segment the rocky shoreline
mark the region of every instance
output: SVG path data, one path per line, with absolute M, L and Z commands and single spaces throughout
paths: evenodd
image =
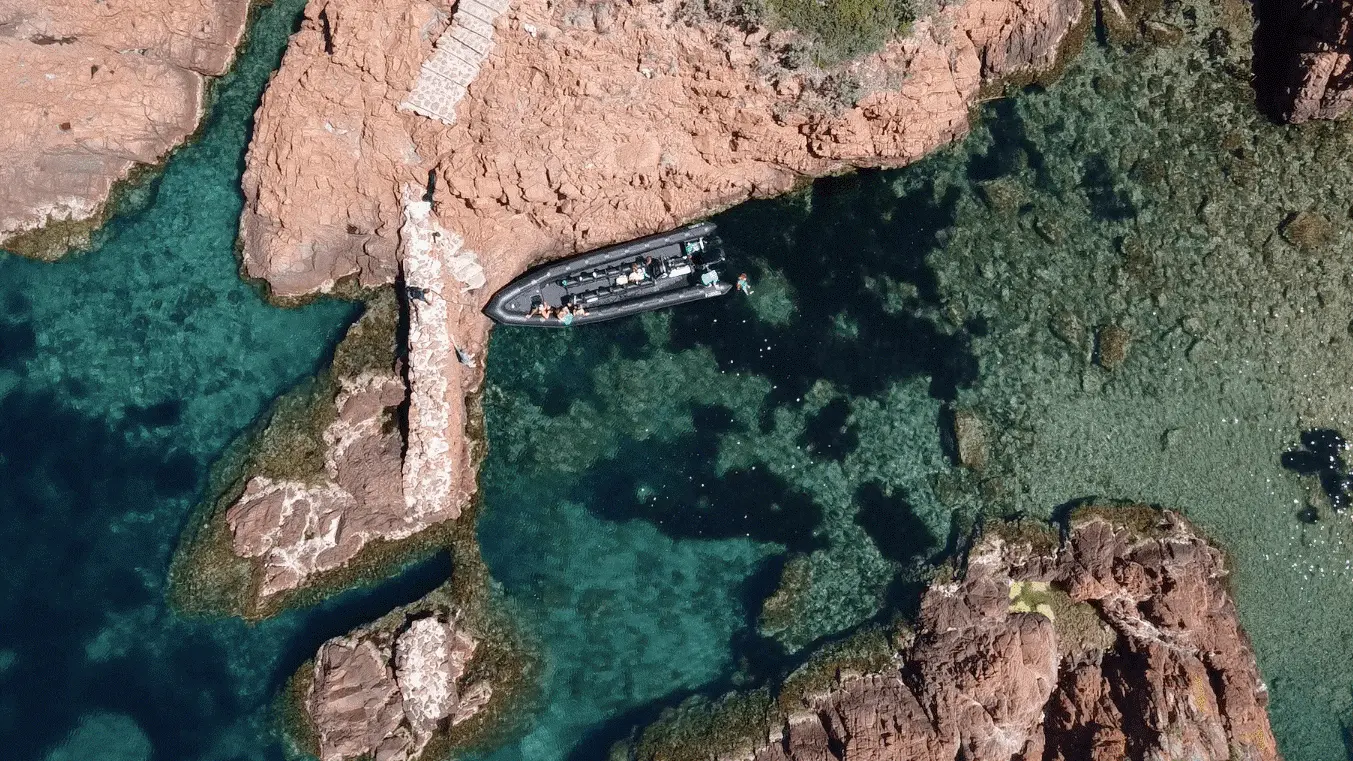
M 410 332 L 407 363 L 393 372 L 406 380 L 402 485 L 378 484 L 396 442 L 355 444 L 397 398 L 388 366 L 376 377 L 339 379 L 350 390 L 334 401 L 350 407 L 323 435 L 327 476 L 305 486 L 252 475 L 227 515 L 234 556 L 264 558 L 268 580 L 254 583 L 244 610 L 275 610 L 262 599 L 306 586 L 308 577 L 339 571 L 368 541 L 401 542 L 457 516 L 474 494 L 472 400 L 482 382 L 489 323 L 480 310 L 492 291 L 535 261 L 679 223 L 751 197 L 780 193 L 809 177 L 860 166 L 905 164 L 963 134 L 979 91 L 1048 70 L 1083 31 L 1081 3 L 1064 0 L 1030 9 L 984 0 L 944 7 L 906 37 L 848 67 L 877 88 L 848 111 L 832 110 L 792 81 L 819 73 L 780 71 L 775 83 L 758 73 L 784 42 L 756 36 L 741 42 L 738 55 L 719 53 L 730 28 L 714 21 L 694 26 L 676 21 L 674 4 L 616 10 L 603 29 L 567 22 L 561 9 L 516 5 L 498 23 L 502 29 L 454 126 L 398 110 L 396 82 L 411 77 L 447 18 L 418 3 L 396 35 L 397 13 L 382 13 L 362 3 L 313 0 L 262 105 L 247 161 L 241 238 L 245 274 L 266 282 L 273 297 L 285 301 L 354 284 L 374 289 L 399 279 L 425 296 L 403 305 Z M 533 71 L 542 56 L 563 68 L 542 84 L 537 106 L 551 110 L 523 129 L 519 119 L 503 122 L 494 93 L 519 92 L 518 71 Z M 509 185 L 487 157 L 504 153 L 555 156 L 558 168 L 539 167 L 545 186 L 526 193 L 521 174 Z M 666 46 L 675 68 L 662 76 L 634 72 L 625 50 L 639 43 Z M 642 94 L 646 107 L 625 108 L 603 165 L 596 164 L 598 109 L 616 108 Z M 662 150 L 619 145 L 650 123 L 689 125 Z M 622 77 L 628 83 L 625 98 L 572 86 L 578 77 L 599 82 Z M 345 461 L 353 457 L 386 462 L 352 471 L 365 495 L 343 486 Z M 708 126 L 661 112 L 670 108 L 723 113 Z M 702 138 L 714 125 L 739 138 L 725 145 Z M 331 172 L 338 154 L 361 157 L 351 171 Z M 576 153 L 548 147 L 561 139 L 590 141 Z M 569 122 L 557 123 L 561 100 L 578 113 Z M 675 43 L 654 38 L 657 27 L 674 33 Z M 885 80 L 905 83 L 898 92 L 882 89 Z M 373 56 L 384 57 L 380 68 L 366 66 Z M 652 169 L 624 162 L 653 160 Z
M 456 542 L 453 557 L 457 578 L 414 603 L 398 609 L 347 634 L 329 639 L 292 677 L 283 696 L 283 712 L 293 750 L 327 761 L 360 758 L 404 761 L 425 756 L 438 757 L 481 746 L 515 723 L 534 690 L 539 668 L 537 653 L 489 590 L 482 562 L 468 544 Z
M 405 461 L 406 369 L 396 345 L 402 309 L 393 288 L 368 293 L 363 312 L 337 346 L 329 370 L 280 398 L 257 426 L 241 435 L 216 467 L 203 504 L 175 554 L 171 572 L 171 593 L 179 609 L 200 613 L 238 615 L 253 621 L 269 617 L 284 609 L 311 602 L 356 583 L 383 578 L 409 561 L 472 540 L 474 503 L 471 496 L 456 504 L 456 517 L 469 513 L 464 521 L 411 511 L 403 489 Z M 474 472 L 482 455 L 480 411 L 473 396 L 466 405 L 469 467 Z
M 624 757 L 645 761 L 704 758 L 791 761 L 795 759 L 1075 759 L 1186 758 L 1225 761 L 1279 758 L 1265 710 L 1268 695 L 1228 590 L 1226 557 L 1176 513 L 1139 506 L 1080 507 L 1061 529 L 1027 520 L 987 523 L 967 553 L 942 570 L 923 597 L 917 628 L 898 627 L 884 636 L 872 629 L 799 669 L 774 689 L 685 706 L 642 732 Z
M 106 220 L 108 201 L 137 168 L 152 167 L 195 132 L 202 117 L 208 81 L 225 73 L 246 30 L 251 0 L 194 0 L 184 3 L 131 2 L 126 6 L 92 2 L 30 2 L 10 0 L 0 3 L 0 102 L 6 114 L 6 128 L 0 131 L 0 178 L 7 190 L 0 198 L 0 244 L 10 251 L 50 260 L 89 243 L 89 235 Z
M 262 103 L 246 162 L 240 238 L 243 275 L 262 282 L 279 302 L 360 289 L 370 304 L 337 350 L 331 372 L 280 403 L 241 453 L 174 560 L 174 596 L 183 609 L 263 618 L 363 578 L 383 575 L 412 553 L 451 546 L 461 559 L 446 590 L 323 645 L 293 683 L 294 707 L 322 761 L 356 758 L 413 759 L 500 709 L 528 669 L 510 655 L 484 659 L 486 647 L 520 654 L 516 635 L 489 636 L 482 615 L 454 590 L 476 589 L 475 605 L 488 605 L 488 583 L 473 545 L 475 474 L 483 445 L 476 403 L 490 326 L 479 310 L 494 290 L 537 261 L 674 226 L 749 199 L 779 195 L 807 179 L 862 167 L 906 165 L 965 135 L 979 99 L 1054 72 L 1095 16 L 1080 0 L 946 2 L 881 49 L 842 64 L 786 63 L 795 33 L 690 16 L 677 0 L 637 5 L 520 0 L 490 24 L 429 0 L 312 0 Z M 752 701 L 759 734 L 734 733 L 739 745 L 713 748 L 719 758 L 867 760 L 905 751 L 915 757 L 1113 758 L 1152 753 L 1222 759 L 1278 758 L 1265 712 L 1266 694 L 1225 584 L 1225 559 L 1176 514 L 1135 509 L 1079 512 L 1060 539 L 1045 529 L 987 532 L 953 576 L 927 591 L 917 631 L 894 633 L 865 669 L 833 668 L 829 684 Z M 0 207 L 0 244 L 40 257 L 80 243 L 120 177 L 160 159 L 197 128 L 206 77 L 223 74 L 246 23 L 247 2 L 200 0 L 151 32 L 118 28 L 92 11 L 31 13 L 0 0 L 0 52 L 13 72 L 48 66 L 61 75 L 14 80 L 20 128 L 3 133 L 15 192 Z M 1343 10 L 1314 5 L 1291 71 L 1289 122 L 1333 118 L 1346 111 L 1347 30 Z M 404 108 L 410 90 L 453 37 L 479 47 L 459 102 Z M 962 464 L 979 471 L 986 458 L 980 419 L 965 411 L 955 417 Z M 641 734 L 631 758 L 674 758 L 660 724 Z M 1101 330 L 1096 361 L 1107 370 L 1124 361 L 1128 344 Z M 98 93 L 74 115 L 44 105 L 71 94 Z M 1120 26 L 1165 38 L 1171 34 L 1119 9 Z M 136 119 L 118 104 L 152 102 Z
M 332 402 L 366 414 L 341 412 L 324 432 L 324 478 L 301 488 L 253 476 L 225 515 L 234 555 L 259 558 L 244 608 L 260 616 L 330 587 L 356 558 L 381 555 L 389 562 L 452 525 L 457 533 L 472 527 L 475 440 L 467 436 L 489 325 L 478 309 L 493 290 L 535 261 L 674 225 L 749 198 L 783 193 L 805 178 L 863 166 L 905 165 L 966 133 L 970 110 L 980 96 L 1054 68 L 1063 49 L 1077 45 L 1087 17 L 1080 2 L 1049 3 L 1032 9 L 983 0 L 946 5 L 882 51 L 842 67 L 863 89 L 847 102 L 827 102 L 821 88 L 831 75 L 770 65 L 786 42 L 768 34 L 733 35 L 725 25 L 675 23 L 676 4 L 607 9 L 518 4 L 499 19 L 488 55 L 451 125 L 401 111 L 397 104 L 450 19 L 436 5 L 314 0 L 261 107 L 247 162 L 241 236 L 243 269 L 282 301 L 347 287 L 413 286 L 425 297 L 402 304 L 410 335 L 409 358 L 381 376 L 341 379 Z M 1043 659 L 1011 671 L 1000 685 L 964 683 L 962 673 L 937 664 L 934 676 L 928 711 L 953 711 L 946 729 L 913 727 L 918 742 L 941 757 L 961 746 L 979 757 L 1037 747 L 1065 748 L 1091 724 L 1105 727 L 1096 747 L 1122 749 L 1125 706 L 1101 704 L 1109 672 L 1074 671 L 1086 684 L 1059 685 L 1059 670 L 1126 656 L 1135 643 L 1127 633 L 1123 651 L 1088 651 L 1058 636 L 1053 618 L 1090 621 L 1091 598 L 1053 589 L 1055 556 L 1043 555 L 1039 572 L 1011 571 L 1005 549 L 991 548 L 991 575 L 972 574 L 970 584 L 1023 589 L 1071 608 L 1010 614 L 1005 594 L 972 599 L 941 584 L 926 599 L 937 610 L 945 590 L 969 607 L 950 614 L 976 621 L 992 615 L 1012 632 L 973 629 L 978 641 L 1028 637 Z M 312 727 L 322 758 L 353 758 L 369 752 L 411 759 L 428 740 L 388 707 L 410 699 L 399 684 L 394 628 L 365 627 L 322 646 L 297 705 Z M 859 727 L 846 732 L 863 744 L 842 746 L 830 727 L 890 704 L 900 729 L 922 703 L 884 672 L 837 684 L 831 698 L 796 706 L 756 752 L 756 758 L 874 758 L 887 743 Z M 1235 666 L 1237 684 L 1249 678 L 1251 710 L 1226 705 L 1259 733 L 1229 735 L 1231 717 L 1192 716 L 1187 744 L 1207 757 L 1226 758 L 1235 739 L 1252 758 L 1276 758 L 1254 661 L 1245 648 Z M 375 426 L 386 432 L 364 444 L 382 465 L 359 470 L 365 485 L 385 483 L 359 500 L 344 482 L 343 458 L 362 437 L 344 435 Z M 966 685 L 988 696 L 1010 691 L 1025 704 L 1005 707 L 980 737 L 967 731 Z M 1101 611 L 1092 628 L 1107 643 L 1137 624 Z M 1040 716 L 1060 705 L 1069 712 L 1063 737 L 1041 731 Z M 393 412 L 404 421 L 402 463 L 388 426 L 369 422 Z M 373 679 L 352 683 L 342 675 L 360 650 Z M 353 693 L 401 698 L 371 702 L 357 715 L 340 707 Z M 1181 546 L 1204 546 L 1178 518 L 1166 517 Z M 1167 702 L 1191 684 L 1162 686 L 1152 699 Z M 1209 573 L 1220 556 L 1200 549 L 1202 568 L 1180 573 Z M 381 401 L 353 405 L 359 386 Z M 595 133 L 600 122 L 614 122 L 615 136 Z M 651 51 L 636 69 L 628 50 Z M 378 524 L 394 531 L 361 532 L 353 527 Z M 453 706 L 439 721 L 449 727 L 460 709 Z M 1195 652 L 1179 668 L 1197 671 Z M 444 623 L 456 618 L 452 609 L 438 609 Z M 643 138 L 655 124 L 672 130 Z
M 435 3 L 358 0 L 313 0 L 259 112 L 244 181 L 247 202 L 241 225 L 244 269 L 282 299 L 329 291 L 346 278 L 371 286 L 395 279 L 403 203 L 410 187 L 431 187 L 435 215 L 483 261 L 490 285 L 501 285 L 529 263 L 675 226 L 754 197 L 776 196 L 807 178 L 860 167 L 905 165 L 965 134 L 976 98 L 1008 81 L 1028 81 L 1055 67 L 1061 52 L 1078 44 L 1087 16 L 1080 0 L 1047 0 L 1025 5 L 986 0 L 947 4 L 879 51 L 834 69 L 789 68 L 778 62 L 796 35 L 762 29 L 749 32 L 713 20 L 685 24 L 675 2 L 623 7 L 519 2 L 498 20 L 488 56 L 451 126 L 397 108 L 449 17 Z M 849 78 L 849 92 L 823 95 L 832 76 Z M 646 51 L 636 66 L 633 50 Z

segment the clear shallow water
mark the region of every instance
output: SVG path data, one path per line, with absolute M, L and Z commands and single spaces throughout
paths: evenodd
M 1045 516 L 1071 501 L 1097 497 L 1148 501 L 1180 509 L 1229 549 L 1237 601 L 1271 691 L 1273 728 L 1288 761 L 1348 758 L 1353 700 L 1353 523 L 1330 512 L 1312 483 L 1280 468 L 1279 457 L 1306 428 L 1351 430 L 1353 284 L 1348 274 L 1351 133 L 1342 124 L 1281 129 L 1252 109 L 1245 9 L 1224 5 L 1167 7 L 1160 17 L 1184 35 L 1178 45 L 1115 48 L 1092 44 L 1057 85 L 992 105 L 971 139 L 909 169 L 820 182 L 798 199 L 743 207 L 718 218 L 738 260 L 752 262 L 757 295 L 678 312 L 637 335 L 616 334 L 616 358 L 571 338 L 502 331 L 495 336 L 489 395 L 490 437 L 513 471 L 490 469 L 484 531 L 486 555 L 499 574 L 540 573 L 544 588 L 575 574 L 521 552 L 495 552 L 493 535 L 529 523 L 532 509 L 563 502 L 614 517 L 646 516 L 667 533 L 711 537 L 733 533 L 745 505 L 780 503 L 789 523 L 761 514 L 746 531 L 778 552 L 754 571 L 723 563 L 726 586 L 743 585 L 742 599 L 708 597 L 747 616 L 728 653 L 705 647 L 704 671 L 721 675 L 707 692 L 757 681 L 806 643 L 850 628 L 882 604 L 906 609 L 916 590 L 907 568 L 941 550 L 951 515 L 1016 512 Z M 986 420 L 992 462 L 978 475 L 951 469 L 940 455 L 941 399 Z M 544 758 L 590 758 L 685 694 L 679 689 L 655 705 L 637 707 L 570 753 L 562 748 Z M 562 643 L 550 703 L 588 702 L 574 675 L 606 672 Z M 1123 366 L 1107 371 L 1093 362 L 1096 330 L 1110 324 L 1126 329 L 1131 344 Z M 661 653 L 660 627 L 641 610 L 622 611 L 606 621 L 651 633 L 640 645 Z M 643 463 L 655 450 L 701 484 L 661 483 Z M 1329 227 L 1321 241 L 1285 229 L 1297 212 L 1317 213 Z M 560 610 L 529 584 L 507 585 L 544 619 Z M 580 736 L 563 717 L 546 712 L 533 732 L 540 737 Z M 616 490 L 578 498 L 574 482 L 599 470 Z M 785 567 L 811 579 L 761 605 Z M 729 481 L 769 477 L 748 500 Z M 1315 526 L 1296 519 L 1308 503 L 1323 511 Z M 690 405 L 653 405 L 643 390 Z M 795 526 L 788 534 L 757 533 L 766 525 Z M 607 583 L 616 591 L 634 582 L 620 574 Z M 725 631 L 711 624 L 705 643 Z M 560 450 L 589 464 L 576 468 Z
M 1347 399 L 1349 297 L 1339 245 L 1297 253 L 1274 232 L 1288 212 L 1315 208 L 1334 221 L 1337 242 L 1349 243 L 1345 137 L 1336 129 L 1277 131 L 1250 111 L 1245 88 L 1226 85 L 1237 56 L 1207 42 L 1214 19 L 1204 14 L 1182 48 L 1107 54 L 1093 46 L 1059 86 L 997 105 L 971 140 L 911 169 L 823 181 L 791 200 L 746 205 L 719 218 L 725 238 L 758 292 L 631 322 L 566 333 L 503 329 L 494 335 L 485 400 L 490 436 L 480 534 L 487 562 L 547 651 L 543 701 L 493 759 L 593 759 L 683 696 L 758 682 L 817 642 L 916 599 L 918 572 L 947 545 L 952 513 L 1014 509 L 1038 513 L 1089 493 L 1147 499 L 1181 507 L 1233 549 L 1241 607 L 1274 694 L 1274 724 L 1289 760 L 1339 758 L 1353 700 L 1353 527 L 1341 519 L 1303 528 L 1292 517 L 1307 488 L 1276 461 L 1303 425 L 1325 422 L 1353 432 Z M 242 67 L 225 83 L 208 129 L 108 232 L 99 251 L 53 266 L 0 257 L 0 736 L 9 759 L 280 760 L 271 702 L 285 679 L 321 641 L 422 595 L 446 577 L 444 560 L 433 560 L 384 585 L 260 625 L 179 619 L 163 605 L 167 560 L 214 456 L 279 392 L 316 370 L 353 311 L 333 302 L 289 312 L 268 307 L 236 277 L 232 247 L 247 119 L 301 4 L 286 0 L 264 12 Z M 993 466 L 982 480 L 955 473 L 943 455 L 938 426 L 946 400 L 981 410 L 993 429 Z M 1129 326 L 1135 342 L 1123 369 L 1104 375 L 1049 330 L 1051 319 L 1070 309 L 1088 330 L 1111 321 Z
M 51 761 L 172 759 L 273 760 L 284 757 L 272 704 L 284 681 L 320 642 L 425 594 L 445 577 L 445 560 L 432 560 L 385 584 L 252 627 L 230 620 L 184 620 L 165 606 L 165 577 L 172 551 L 215 457 L 277 394 L 318 369 L 355 310 L 331 301 L 296 310 L 272 309 L 238 278 L 231 248 L 241 200 L 236 190 L 250 114 L 302 3 L 286 0 L 262 11 L 238 70 L 223 81 L 202 139 L 174 156 L 163 177 L 137 192 L 90 253 L 51 266 L 0 254 L 0 652 L 0 735 L 8 758 Z M 547 703 L 525 737 L 510 744 L 501 757 L 590 757 L 676 696 L 753 677 L 773 666 L 781 654 L 752 635 L 760 600 L 775 587 L 786 547 L 824 568 L 811 596 L 814 623 L 792 646 L 872 616 L 902 561 L 933 548 L 943 517 L 912 547 L 895 543 L 883 557 L 865 537 L 893 518 L 912 514 L 900 496 L 882 496 L 883 482 L 911 484 L 940 462 L 933 436 L 902 469 L 881 462 L 880 447 L 926 428 L 936 412 L 909 351 L 912 317 L 889 316 L 893 356 L 874 356 L 858 338 L 875 323 L 835 305 L 795 307 L 793 291 L 816 283 L 818 266 L 804 259 L 800 271 L 750 267 L 768 291 L 758 302 L 717 305 L 726 332 L 700 310 L 567 336 L 507 332 L 495 343 L 490 407 L 494 452 L 486 466 L 485 555 L 549 645 Z M 918 424 L 845 435 L 846 419 L 857 413 L 845 390 L 876 398 L 875 407 L 915 404 Z M 750 206 L 729 233 L 751 258 L 780 254 L 758 249 L 782 208 Z M 571 410 L 565 446 L 530 448 L 528 430 Z M 878 483 L 877 518 L 858 524 L 845 505 L 865 479 Z M 863 264 L 837 264 L 841 294 L 859 290 Z M 818 506 L 805 490 L 829 482 L 834 496 Z M 804 370 L 807 346 L 834 371 Z M 790 204 L 801 223 L 813 210 Z M 889 379 L 911 383 L 900 397 Z M 535 377 L 511 371 L 529 365 Z
M 573 332 L 500 329 L 494 333 L 485 402 L 490 445 L 482 483 L 485 508 L 478 528 L 485 559 L 547 651 L 543 706 L 518 738 L 491 758 L 596 759 L 662 710 L 696 692 L 711 694 L 764 679 L 808 644 L 866 622 L 883 606 L 912 604 L 916 590 L 907 571 L 944 548 L 949 519 L 932 494 L 929 478 L 947 469 L 936 428 L 941 403 L 973 369 L 963 336 L 924 313 L 935 290 L 919 260 L 940 218 L 890 213 L 896 198 L 879 194 L 878 176 L 819 184 L 812 193 L 787 201 L 748 205 L 718 218 L 725 244 L 759 284 L 756 294 Z M 776 590 L 787 563 L 801 570 L 774 613 L 762 615 L 763 601 Z
M 1234 570 L 1233 587 L 1271 693 L 1270 713 L 1282 752 L 1289 761 L 1348 758 L 1353 699 L 1353 524 L 1331 511 L 1313 482 L 1280 468 L 1279 457 L 1306 428 L 1353 429 L 1349 316 L 1353 313 L 1347 253 L 1352 240 L 1348 125 L 1273 126 L 1255 111 L 1249 81 L 1249 25 L 1243 7 L 1224 4 L 1166 6 L 1159 19 L 1182 31 L 1181 45 L 1126 49 L 1090 46 L 1056 86 L 995 105 L 995 116 L 962 145 L 896 178 L 899 191 L 933 185 L 930 203 L 950 209 L 956 224 L 930 255 L 946 308 L 987 326 L 972 346 L 982 369 L 958 400 L 987 417 L 993 464 L 956 504 L 981 496 L 988 508 L 1045 514 L 1068 501 L 1098 496 L 1147 501 L 1180 509 L 1228 549 Z M 1125 361 L 1107 371 L 1090 361 L 1096 329 L 1115 324 L 1131 336 Z M 1319 235 L 1288 228 L 1298 212 L 1319 216 Z M 1305 526 L 1296 516 L 1308 503 L 1320 507 L 1321 521 Z
M 169 558 L 213 457 L 283 389 L 314 372 L 353 314 L 351 306 L 329 301 L 291 312 L 270 307 L 237 276 L 232 247 L 241 202 L 237 188 L 248 118 L 302 3 L 286 0 L 262 13 L 240 69 L 225 79 L 203 139 L 177 155 L 161 179 L 137 193 L 141 211 L 122 216 L 107 229 L 97 251 L 57 264 L 41 264 L 0 253 L 0 658 L 0 741 L 6 758 L 129 761 L 144 759 L 272 759 L 269 700 L 301 649 L 379 612 L 356 595 L 316 613 L 286 618 L 252 630 L 237 622 L 182 621 L 165 607 L 164 589 Z M 63 737 L 80 726 L 63 750 Z

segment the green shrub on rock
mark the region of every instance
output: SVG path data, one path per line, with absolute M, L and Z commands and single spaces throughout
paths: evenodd
M 828 67 L 878 50 L 891 39 L 900 34 L 915 17 L 911 4 L 905 0 L 768 0 L 770 10 L 784 26 L 797 30 L 814 41 L 814 57 L 820 66 Z

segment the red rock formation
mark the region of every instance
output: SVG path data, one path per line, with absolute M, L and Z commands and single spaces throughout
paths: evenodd
M 97 219 L 113 185 L 137 164 L 153 164 L 194 131 L 200 118 L 205 76 L 224 74 L 245 27 L 249 0 L 188 0 L 184 2 L 65 0 L 0 0 L 0 109 L 6 116 L 0 137 L 0 244 L 51 223 Z M 46 256 L 60 255 L 65 250 L 37 247 L 28 252 Z
M 1346 0 L 1300 0 L 1266 12 L 1274 17 L 1269 25 L 1283 27 L 1272 31 L 1275 44 L 1286 49 L 1278 52 L 1280 71 L 1277 75 L 1280 85 L 1276 106 L 1277 116 L 1290 123 L 1299 123 L 1314 119 L 1335 119 L 1346 113 L 1353 104 L 1353 6 Z
M 407 513 L 401 485 L 401 440 L 394 422 L 395 409 L 405 398 L 405 385 L 400 377 L 372 371 L 355 378 L 340 378 L 341 390 L 335 400 L 337 417 L 322 434 L 326 445 L 324 474 L 312 480 L 277 480 L 263 476 L 251 477 L 240 499 L 225 512 L 235 554 L 257 560 L 262 578 L 257 590 L 259 600 L 306 585 L 316 575 L 342 567 L 373 541 L 402 539 L 427 528 L 431 522 Z
M 802 711 L 790 717 L 770 744 L 755 752 L 756 761 L 992 760 L 1105 761 L 1188 758 L 1203 761 L 1258 761 L 1279 758 L 1266 714 L 1267 694 L 1227 589 L 1224 557 L 1176 514 L 1133 507 L 1128 513 L 1094 510 L 1073 521 L 1069 539 L 1058 547 L 1054 537 L 1026 540 L 990 533 L 971 553 L 962 579 L 934 584 L 924 597 L 918 636 L 897 670 L 850 679 L 824 695 L 806 696 Z M 1119 521 L 1125 517 L 1140 524 L 1133 530 Z
M 412 318 L 409 376 L 413 386 L 404 491 L 408 506 L 387 516 L 397 524 L 408 515 L 454 518 L 475 489 L 465 398 L 480 384 L 488 324 L 480 310 L 490 294 L 537 259 L 670 227 L 751 197 L 783 193 L 800 179 L 858 166 L 905 164 L 965 133 L 977 91 L 1006 77 L 1048 69 L 1083 13 L 1081 0 L 972 0 L 944 8 L 909 35 L 842 71 L 872 90 L 855 107 L 829 108 L 804 72 L 789 72 L 774 63 L 778 46 L 764 31 L 748 35 L 717 24 L 695 27 L 673 21 L 678 0 L 614 7 L 522 0 L 499 19 L 490 52 L 451 125 L 398 109 L 449 20 L 445 7 L 431 0 L 313 0 L 260 107 L 243 183 L 247 204 L 240 224 L 245 273 L 266 280 L 277 297 L 295 297 L 330 289 L 345 277 L 372 286 L 391 282 L 400 268 L 429 295 Z M 259 554 L 285 542 L 263 535 L 289 499 L 269 492 L 246 545 L 237 540 L 236 552 Z M 434 175 L 434 214 L 407 214 L 428 184 Z M 407 252 L 453 256 L 455 262 L 414 261 Z M 325 519 L 338 527 L 342 509 Z
M 969 110 L 983 85 L 1048 68 L 1083 13 L 1080 0 L 973 0 L 950 4 L 878 53 L 851 64 L 846 71 L 870 92 L 856 106 L 834 111 L 802 72 L 787 71 L 773 61 L 787 34 L 739 33 L 718 23 L 695 27 L 674 21 L 676 1 L 618 6 L 520 0 L 498 21 L 494 47 L 451 127 L 397 109 L 447 22 L 446 5 L 426 0 L 313 0 L 259 112 L 244 184 L 248 204 L 242 220 L 245 272 L 268 281 L 277 296 L 294 296 L 330 288 L 341 278 L 354 276 L 369 284 L 388 282 L 394 275 L 402 186 L 425 184 L 430 169 L 438 174 L 437 212 L 443 225 L 466 238 L 466 247 L 483 255 L 493 284 L 501 283 L 532 260 L 664 229 L 754 196 L 782 193 L 801 178 L 860 166 L 903 165 L 967 132 Z
M 295 296 L 328 289 L 341 277 L 356 276 L 367 286 L 392 282 L 396 272 L 396 251 L 401 220 L 401 187 L 408 183 L 426 185 L 429 164 L 407 132 L 405 119 L 396 110 L 447 18 L 445 10 L 422 0 L 310 0 L 301 29 L 292 37 L 280 69 L 273 77 L 259 109 L 242 184 L 247 203 L 240 225 L 245 274 L 266 279 L 277 296 Z
M 405 761 L 417 757 L 444 725 L 456 725 L 481 711 L 493 692 L 487 683 L 459 684 L 477 646 L 476 639 L 457 622 L 454 611 L 439 608 L 406 615 L 397 613 L 392 619 L 326 642 L 317 653 L 304 707 L 314 728 L 320 761 L 343 761 L 356 758 L 372 758 L 378 761 Z

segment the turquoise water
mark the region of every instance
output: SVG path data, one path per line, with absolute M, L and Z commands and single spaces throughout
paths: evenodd
M 281 391 L 316 370 L 354 313 L 349 305 L 329 301 L 291 312 L 272 308 L 238 278 L 232 247 L 241 201 L 237 188 L 248 118 L 302 3 L 286 0 L 261 14 L 252 44 L 238 70 L 224 81 L 203 139 L 176 155 L 161 179 L 136 193 L 132 210 L 109 225 L 97 250 L 58 264 L 41 264 L 0 253 L 0 623 L 0 744 L 5 758 L 127 761 L 155 759 L 275 759 L 268 704 L 281 678 L 316 641 L 380 612 L 358 594 L 321 611 L 252 629 L 234 621 L 184 621 L 167 610 L 164 591 L 169 558 L 214 457 Z M 407 583 L 427 587 L 426 572 Z
M 757 293 L 572 333 L 503 328 L 494 333 L 485 402 L 491 450 L 483 473 L 484 511 L 478 530 L 485 559 L 547 651 L 543 706 L 493 759 L 591 759 L 682 698 L 762 682 L 811 643 L 869 621 L 880 608 L 915 604 L 914 568 L 942 549 L 950 527 L 930 488 L 930 478 L 948 468 L 935 433 L 940 403 L 974 370 L 963 338 L 923 312 L 936 293 L 920 259 L 945 217 L 895 214 L 879 206 L 881 174 L 818 184 L 812 192 L 787 201 L 747 205 L 717 218 L 726 245 L 758 283 Z M 761 615 L 789 563 L 808 570 L 809 582 L 792 587 L 778 616 Z
M 1175 48 L 1108 49 L 1092 44 L 1059 85 L 990 106 L 972 139 L 909 169 L 829 179 L 783 201 L 750 203 L 717 218 L 731 254 L 752 277 L 757 293 L 581 331 L 495 331 L 484 398 L 490 442 L 479 531 L 486 562 L 545 652 L 541 696 L 503 746 L 480 754 L 493 759 L 593 760 L 680 699 L 764 682 L 826 640 L 915 601 L 927 567 L 978 511 L 1046 513 L 1064 501 L 1099 494 L 1177 505 L 1227 543 L 1237 564 L 1236 592 L 1273 694 L 1274 725 L 1289 761 L 1346 758 L 1345 725 L 1353 714 L 1353 523 L 1328 515 L 1310 527 L 1294 518 L 1313 493 L 1277 461 L 1302 428 L 1328 424 L 1353 433 L 1346 393 L 1353 372 L 1345 250 L 1353 241 L 1346 129 L 1278 130 L 1250 109 L 1243 44 L 1214 32 L 1235 21 L 1171 7 L 1187 41 Z M 272 308 L 238 278 L 232 249 L 248 120 L 302 3 L 284 0 L 262 12 L 240 68 L 223 82 L 205 132 L 105 230 L 97 250 L 52 266 L 0 255 L 0 738 L 7 758 L 53 761 L 281 760 L 273 701 L 285 679 L 324 640 L 424 594 L 446 578 L 446 559 L 433 559 L 388 582 L 259 625 L 179 618 L 164 605 L 167 564 L 214 458 L 280 392 L 319 369 L 355 310 L 328 300 L 295 311 Z M 991 462 L 980 476 L 953 469 L 941 437 L 947 403 L 978 411 L 990 429 Z M 1134 336 L 1125 365 L 1107 372 L 1090 361 L 1094 328 L 1112 322 Z M 1332 242 L 1298 250 L 1279 229 L 1294 211 L 1314 211 L 1330 221 Z
M 501 757 L 590 757 L 676 697 L 754 679 L 772 669 L 787 649 L 867 619 L 888 595 L 902 562 L 933 550 L 944 521 L 917 530 L 922 540 L 876 552 L 866 535 L 912 510 L 892 486 L 914 483 L 941 461 L 933 441 L 897 468 L 880 449 L 929 425 L 935 409 L 909 350 L 912 318 L 798 306 L 793 292 L 815 282 L 814 261 L 772 271 L 758 243 L 782 207 L 759 204 L 730 219 L 730 242 L 744 249 L 764 297 L 565 336 L 505 332 L 495 341 L 489 406 L 494 454 L 486 465 L 485 556 L 547 645 L 545 703 Z M 49 265 L 0 254 L 0 732 L 7 758 L 45 760 L 278 759 L 284 756 L 272 703 L 285 679 L 322 641 L 428 592 L 447 575 L 443 558 L 410 569 L 390 582 L 252 627 L 230 620 L 183 619 L 164 604 L 168 561 L 215 458 L 280 392 L 319 369 L 356 310 L 328 300 L 295 311 L 272 308 L 237 277 L 232 244 L 241 201 L 236 188 L 250 115 L 302 4 L 287 0 L 262 11 L 239 67 L 221 83 L 201 139 L 175 155 L 161 178 L 136 191 L 90 253 Z M 804 596 L 806 626 L 782 644 L 755 635 L 760 600 L 776 586 L 787 549 L 824 570 Z M 872 414 L 861 406 L 914 408 L 918 424 L 846 433 L 847 421 Z M 838 298 L 862 289 L 864 260 L 838 266 Z M 562 415 L 563 442 L 539 447 L 523 432 Z M 859 488 L 873 488 L 874 518 L 858 523 L 847 503 Z M 896 332 L 888 359 L 863 350 L 874 328 Z M 799 350 L 809 345 L 836 372 L 805 371 Z M 825 215 L 799 203 L 793 212 L 802 224 Z M 806 492 L 821 485 L 833 496 L 815 500 Z M 851 205 L 847 182 L 838 211 Z

